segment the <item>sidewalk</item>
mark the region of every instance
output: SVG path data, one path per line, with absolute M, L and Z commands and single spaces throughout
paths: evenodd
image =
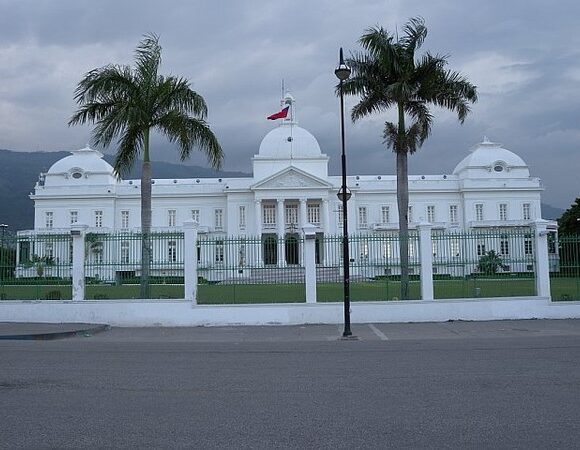
M 59 324 L 45 323 L 18 323 L 0 322 L 0 340 L 47 340 L 60 339 L 80 335 L 90 336 L 96 333 L 110 329 L 109 325 L 99 324 L 75 323 L 63 323 Z

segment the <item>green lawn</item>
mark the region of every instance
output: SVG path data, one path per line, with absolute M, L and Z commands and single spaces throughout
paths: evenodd
M 284 284 L 270 285 L 266 284 L 238 285 L 200 284 L 198 291 L 198 303 L 203 304 L 291 303 L 305 302 L 305 287 L 300 284 Z M 527 296 L 535 295 L 535 280 L 530 278 L 503 278 L 499 279 L 457 279 L 435 280 L 434 285 L 435 298 L 461 298 Z M 2 285 L 0 289 L 0 299 L 34 300 L 39 299 L 71 299 L 72 290 L 70 285 Z M 351 301 L 373 301 L 396 300 L 400 297 L 400 285 L 398 281 L 388 280 L 381 280 L 372 282 L 351 283 Z M 139 285 L 108 285 L 88 284 L 86 288 L 86 299 L 124 299 L 139 298 Z M 556 301 L 569 300 L 580 300 L 580 277 L 553 277 L 551 281 L 552 298 Z M 318 302 L 343 301 L 343 285 L 339 283 L 326 283 L 317 285 Z M 154 284 L 152 288 L 152 298 L 168 298 L 179 299 L 184 297 L 184 287 L 180 284 Z M 420 299 L 420 282 L 410 281 L 410 299 Z

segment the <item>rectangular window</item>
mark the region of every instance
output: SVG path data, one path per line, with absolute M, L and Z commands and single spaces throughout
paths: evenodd
M 525 239 L 524 242 L 524 254 L 527 255 L 533 255 L 533 247 L 532 240 L 530 239 Z
M 411 241 L 409 241 L 408 244 L 408 255 L 411 260 L 414 258 L 415 258 L 416 252 L 415 243 Z M 409 272 L 410 274 L 410 271 Z
M 504 221 L 508 220 L 507 219 L 507 204 L 503 203 L 501 204 L 499 204 L 499 220 Z
M 223 228 L 223 209 L 219 208 L 221 209 L 215 209 L 215 229 L 218 230 L 222 230 Z
M 129 251 L 130 247 L 128 241 L 122 241 L 120 251 L 121 251 L 121 255 L 120 259 L 122 264 L 129 264 L 130 260 Z
M 460 244 L 459 240 L 455 239 L 451 239 L 450 244 L 451 256 L 456 257 L 460 256 Z
M 54 220 L 54 216 L 53 212 L 49 211 L 47 212 L 45 212 L 45 227 L 48 229 L 52 229 L 53 227 Z
M 191 217 L 192 221 L 197 223 L 198 225 L 200 222 L 200 210 L 198 209 L 192 209 L 191 212 Z
M 449 219 L 451 223 L 457 223 L 458 221 L 458 206 L 456 205 L 450 205 L 449 210 Z
M 78 221 L 78 211 L 70 211 L 70 223 L 71 225 L 77 223 Z
M 244 206 L 239 206 L 239 227 L 242 231 L 243 230 L 246 228 L 246 207 Z
M 31 242 L 29 241 L 23 241 L 19 242 L 19 263 L 26 263 L 30 261 L 31 251 Z
M 308 204 L 307 207 L 307 213 L 308 223 L 316 225 L 320 225 L 320 205 L 318 204 Z
M 103 262 L 103 255 L 104 251 L 103 244 L 102 242 L 94 242 L 91 247 L 91 253 L 93 258 L 93 262 L 96 264 L 102 264 Z
M 388 241 L 383 242 L 382 251 L 383 249 L 383 258 L 392 258 L 393 256 L 393 252 L 392 243 L 390 240 Z
M 45 245 L 45 256 L 47 260 L 52 260 L 54 257 L 54 250 L 53 243 L 51 242 L 47 242 Z
M 172 209 L 170 210 L 168 210 L 168 226 L 171 227 L 175 227 L 176 225 L 176 210 Z
M 129 212 L 128 210 L 125 210 L 121 211 L 121 228 L 124 229 L 128 229 L 129 227 Z
M 363 206 L 362 206 L 358 208 L 358 224 L 359 228 L 364 229 L 368 228 L 367 212 L 367 208 Z
M 289 205 L 285 205 L 285 225 L 288 226 L 293 225 L 297 225 L 298 223 L 298 205 L 294 205 L 290 204 Z
M 435 207 L 434 205 L 431 205 L 427 206 L 427 221 L 430 223 L 434 223 L 435 221 Z
M 390 210 L 389 206 L 381 206 L 381 223 L 384 224 L 388 224 L 390 221 Z
M 475 211 L 476 221 L 483 221 L 484 219 L 484 215 L 483 204 L 479 203 L 480 204 L 475 204 Z
M 365 239 L 361 241 L 360 246 L 360 259 L 363 261 L 368 260 L 369 252 L 369 248 L 368 241 Z
M 264 228 L 275 228 L 276 224 L 276 205 L 272 204 L 263 204 L 262 210 L 263 212 L 263 224 Z
M 176 262 L 177 260 L 177 248 L 176 241 L 172 240 L 168 242 L 168 261 L 171 262 Z
M 528 203 L 524 203 L 522 206 L 522 210 L 523 220 L 531 220 L 531 205 Z
M 548 253 L 553 254 L 555 254 L 557 250 L 556 245 L 556 233 L 554 232 L 549 232 L 548 237 L 547 235 L 548 241 Z
M 223 263 L 224 259 L 224 241 L 222 240 L 216 240 L 215 243 L 215 262 L 219 263 Z
M 95 223 L 95 227 L 98 228 L 102 227 L 103 225 L 103 211 L 101 210 L 97 210 L 99 211 L 94 211 Z
M 508 240 L 501 240 L 500 243 L 500 255 L 509 255 L 509 244 Z
M 477 246 L 477 254 L 478 256 L 482 256 L 486 254 L 486 248 L 485 243 L 478 243 Z
M 343 210 L 343 206 L 341 202 L 339 205 L 338 203 L 338 224 L 341 226 L 343 226 L 344 217 Z
M 409 206 L 408 209 L 408 223 L 414 222 L 413 221 L 413 206 Z

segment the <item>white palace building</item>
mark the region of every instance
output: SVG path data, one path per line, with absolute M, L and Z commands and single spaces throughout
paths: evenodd
M 290 114 L 264 137 L 253 159 L 252 177 L 240 178 L 154 179 L 152 193 L 152 229 L 167 231 L 179 230 L 186 221 L 198 222 L 200 236 L 210 240 L 231 237 L 261 237 L 262 250 L 254 253 L 254 265 L 291 265 L 300 263 L 300 246 L 268 244 L 268 238 L 277 241 L 297 238 L 306 224 L 315 225 L 318 238 L 340 235 L 342 231 L 342 210 L 337 194 L 341 184 L 341 177 L 328 174 L 329 157 L 322 151 L 315 137 L 295 121 L 294 99 L 288 94 L 283 102 L 290 105 Z M 436 231 L 516 228 L 526 226 L 542 216 L 540 200 L 543 188 L 539 178 L 533 177 L 522 158 L 498 144 L 485 139 L 470 150 L 449 174 L 409 176 L 409 219 L 411 231 L 420 222 L 429 222 Z M 85 224 L 89 232 L 136 231 L 140 228 L 140 181 L 118 179 L 99 151 L 89 148 L 83 148 L 56 162 L 38 181 L 31 196 L 35 206 L 34 230 L 21 232 L 21 237 L 42 233 L 69 232 L 74 224 Z M 396 232 L 398 227 L 395 175 L 349 175 L 347 183 L 352 194 L 349 204 L 349 234 L 377 235 Z M 317 248 L 317 263 L 324 264 L 329 257 L 322 248 Z

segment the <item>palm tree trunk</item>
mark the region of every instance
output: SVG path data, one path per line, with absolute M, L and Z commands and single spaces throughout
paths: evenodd
M 152 175 L 151 164 L 149 154 L 149 129 L 144 134 L 144 152 L 141 181 L 141 222 L 142 244 L 141 273 L 140 296 L 144 299 L 150 298 L 150 280 L 151 254 L 151 221 L 152 211 L 151 207 L 152 197 L 152 185 L 151 181 Z
M 408 185 L 408 165 L 407 150 L 404 144 L 405 128 L 405 119 L 403 106 L 400 102 L 398 106 L 399 112 L 399 122 L 398 124 L 400 140 L 395 147 L 396 153 L 397 187 L 397 198 L 399 218 L 399 247 L 401 276 L 400 283 L 400 300 L 407 300 L 409 297 L 409 249 L 408 244 L 409 240 L 408 223 L 409 196 Z

